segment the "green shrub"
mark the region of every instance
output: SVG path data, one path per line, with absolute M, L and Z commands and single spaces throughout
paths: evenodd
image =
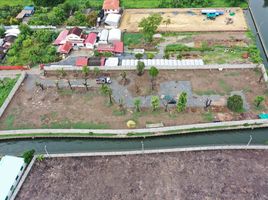
M 24 162 L 27 164 L 29 164 L 31 161 L 34 155 L 35 151 L 34 149 L 27 151 L 23 153 L 22 157 L 24 158 Z
M 235 112 L 241 112 L 243 109 L 243 100 L 241 96 L 239 95 L 232 95 L 234 96 L 230 96 L 227 101 L 227 107 L 231 110 Z
M 135 58 L 137 59 L 141 59 L 143 56 L 144 55 L 140 53 L 136 53 L 138 54 L 135 54 Z
M 149 59 L 153 59 L 155 55 L 152 53 L 147 53 L 147 58 Z

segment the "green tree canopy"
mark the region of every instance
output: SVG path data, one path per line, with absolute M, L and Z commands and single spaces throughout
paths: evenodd
M 177 111 L 180 112 L 185 111 L 187 104 L 187 94 L 186 92 L 182 92 L 179 96 L 178 99 L 176 107 L 177 107 Z
M 239 95 L 232 95 L 234 96 L 230 96 L 227 101 L 227 107 L 231 110 L 235 112 L 241 112 L 243 109 L 243 100 L 241 96 Z
M 55 6 L 59 4 L 64 2 L 66 0 L 32 0 L 34 4 L 38 6 L 49 7 Z
M 160 14 L 158 14 L 154 13 L 156 14 L 151 14 L 149 17 L 145 18 L 142 19 L 139 24 L 139 28 L 141 28 L 141 32 L 144 34 L 146 42 L 151 42 L 154 34 L 156 33 L 156 31 L 162 20 L 162 18 Z

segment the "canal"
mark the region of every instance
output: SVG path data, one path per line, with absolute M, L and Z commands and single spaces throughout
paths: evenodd
M 21 140 L 15 140 L 0 142 L 0 155 L 9 154 L 18 155 L 27 150 L 34 149 L 39 153 L 45 153 L 45 147 L 49 153 L 65 153 L 103 151 L 114 151 L 137 150 L 141 150 L 142 146 L 141 142 L 143 141 L 144 149 L 157 149 L 172 148 L 196 146 L 228 145 L 247 145 L 252 136 L 251 145 L 259 145 L 268 144 L 268 129 L 256 129 L 254 130 L 228 131 L 220 131 L 208 133 L 192 134 L 181 135 L 173 136 L 157 137 L 142 139 L 43 139 Z
M 259 145 L 268 144 L 268 128 L 264 129 L 247 130 L 235 131 L 220 131 L 208 133 L 182 135 L 161 137 L 141 139 L 73 139 L 45 139 L 23 140 L 13 140 L 2 142 L 0 142 L 0 155 L 8 154 L 19 155 L 24 151 L 30 149 L 34 149 L 39 153 L 45 153 L 45 147 L 49 153 L 85 152 L 102 151 L 114 151 L 137 150 L 142 148 L 141 142 L 143 141 L 144 147 L 146 149 L 158 149 L 171 148 L 195 146 L 228 145 L 235 145 L 233 144 L 245 145 L 249 142 L 251 135 L 252 137 L 251 144 Z M 266 47 L 268 47 L 268 0 L 251 0 L 250 4 L 258 27 L 263 38 Z M 249 12 L 245 12 L 249 25 L 253 31 L 253 33 L 257 36 L 257 32 L 254 25 Z M 267 57 L 266 57 L 259 38 L 257 37 L 257 43 L 262 55 L 266 67 L 268 67 Z

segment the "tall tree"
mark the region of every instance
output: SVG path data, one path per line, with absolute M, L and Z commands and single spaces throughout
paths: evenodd
M 265 100 L 265 97 L 263 96 L 256 96 L 256 97 L 254 101 L 255 104 L 257 108 L 259 107 L 261 103 Z
M 104 94 L 104 95 L 109 97 L 109 103 L 112 104 L 113 104 L 112 99 L 112 90 L 108 85 L 104 84 L 103 83 L 100 89 L 101 93 Z
M 140 61 L 138 61 L 136 69 L 137 69 L 137 75 L 140 76 L 144 73 L 145 66 L 144 62 Z
M 155 80 L 156 76 L 157 77 L 159 73 L 159 71 L 156 67 L 152 66 L 149 71 L 149 74 L 151 77 L 152 90 L 154 90 Z
M 159 108 L 160 104 L 160 101 L 158 96 L 152 96 L 151 101 L 152 110 L 155 111 Z
M 141 100 L 138 98 L 137 98 L 135 99 L 134 100 L 135 112 L 140 112 L 141 110 L 140 105 L 141 107 Z
M 186 92 L 182 92 L 179 97 L 177 103 L 177 111 L 180 112 L 184 111 L 186 109 L 187 103 L 187 94 Z
M 160 14 L 158 14 L 154 13 L 156 14 L 151 14 L 149 17 L 145 18 L 142 19 L 139 24 L 139 28 L 141 28 L 141 32 L 144 34 L 146 42 L 152 42 L 153 36 L 156 32 L 156 31 L 160 24 L 162 20 L 162 18 Z

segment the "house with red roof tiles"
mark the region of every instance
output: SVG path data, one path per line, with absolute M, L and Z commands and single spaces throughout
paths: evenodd
M 104 0 L 103 5 L 103 7 L 102 7 L 105 13 L 105 14 L 118 13 L 120 12 L 120 8 L 119 4 L 120 4 L 119 0 Z
M 91 33 L 90 32 L 84 42 L 84 46 L 88 49 L 94 49 L 94 46 L 96 42 L 97 38 L 97 34 L 92 32 Z

